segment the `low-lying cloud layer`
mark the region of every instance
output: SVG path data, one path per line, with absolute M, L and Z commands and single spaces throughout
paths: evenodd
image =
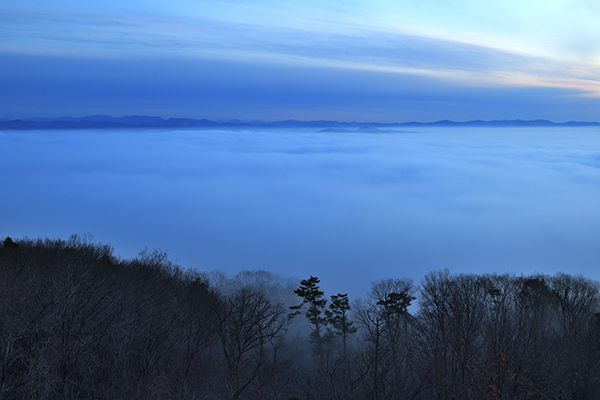
M 179 264 L 204 270 L 220 269 L 233 274 L 246 269 L 263 269 L 285 276 L 319 276 L 327 290 L 362 296 L 372 280 L 390 277 L 420 278 L 431 270 L 448 268 L 453 272 L 509 272 L 520 273 L 566 271 L 599 279 L 600 249 L 598 200 L 600 196 L 600 152 L 597 128 L 460 129 L 419 128 L 416 133 L 381 134 L 325 133 L 302 131 L 97 131 L 0 133 L 0 183 L 2 187 L 0 227 L 2 236 L 65 237 L 72 233 L 91 232 L 100 242 L 110 242 L 123 257 L 133 257 L 143 246 L 163 248 Z

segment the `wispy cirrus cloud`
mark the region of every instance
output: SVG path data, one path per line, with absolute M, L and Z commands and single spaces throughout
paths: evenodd
M 8 7 L 12 12 L 4 12 L 3 23 L 8 38 L 2 46 L 5 51 L 70 52 L 80 55 L 160 56 L 227 59 L 239 62 L 288 64 L 339 69 L 350 69 L 425 76 L 471 86 L 525 86 L 573 89 L 592 96 L 600 95 L 600 75 L 595 65 L 582 63 L 569 63 L 494 47 L 423 35 L 347 21 L 337 24 L 316 18 L 296 17 L 304 23 L 263 25 L 262 20 L 255 21 L 224 17 L 221 13 L 213 17 L 207 16 L 159 15 L 149 11 L 131 14 L 115 9 L 88 11 L 82 9 L 55 11 L 35 11 Z

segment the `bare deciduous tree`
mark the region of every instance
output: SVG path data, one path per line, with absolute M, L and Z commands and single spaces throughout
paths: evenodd
M 222 356 L 222 371 L 228 398 L 232 400 L 238 399 L 251 385 L 255 385 L 255 391 L 267 384 L 269 377 L 274 376 L 273 369 L 284 365 L 278 354 L 279 338 L 283 333 L 288 321 L 283 306 L 279 304 L 272 304 L 262 295 L 246 289 L 241 289 L 231 297 L 223 299 L 222 304 L 216 308 L 218 326 L 217 331 L 220 341 Z

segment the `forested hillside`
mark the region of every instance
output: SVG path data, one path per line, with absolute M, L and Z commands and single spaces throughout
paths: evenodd
M 293 284 L 263 271 L 244 273 L 230 279 L 222 275 L 185 270 L 169 261 L 163 252 L 144 250 L 132 261 L 116 258 L 110 246 L 93 243 L 89 239 L 73 236 L 68 240 L 5 239 L 0 244 L 0 399 L 374 399 L 600 399 L 600 290 L 598 282 L 568 274 L 520 276 L 504 275 L 452 275 L 446 271 L 430 272 L 418 286 L 406 279 L 384 279 L 374 282 L 366 299 L 350 299 L 343 293 L 325 297 L 315 276 Z

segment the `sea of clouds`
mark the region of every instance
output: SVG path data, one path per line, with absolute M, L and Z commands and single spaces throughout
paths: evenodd
M 408 277 L 418 282 L 427 272 L 446 268 L 455 273 L 523 273 L 564 271 L 600 280 L 600 128 L 416 128 L 414 132 L 381 133 L 321 132 L 315 130 L 117 130 L 0 132 L 0 236 L 68 238 L 71 233 L 92 233 L 97 241 L 113 244 L 116 253 L 128 259 L 145 247 L 166 249 L 171 260 L 181 265 L 207 271 L 218 269 L 232 275 L 243 270 L 265 270 L 287 277 L 318 276 L 328 293 L 349 292 L 352 297 L 363 297 L 371 282 L 383 278 Z

